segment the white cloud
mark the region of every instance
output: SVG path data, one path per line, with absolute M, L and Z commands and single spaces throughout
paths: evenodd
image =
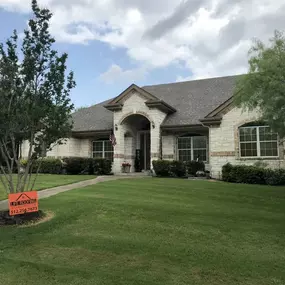
M 99 79 L 104 82 L 108 84 L 112 84 L 118 82 L 124 82 L 128 83 L 130 82 L 134 82 L 137 80 L 144 78 L 147 72 L 148 71 L 144 68 L 139 68 L 124 70 L 119 66 L 115 64 L 112 64 L 108 70 L 99 76 Z
M 50 7 L 54 15 L 50 29 L 58 41 L 81 44 L 96 40 L 106 43 L 115 48 L 120 47 L 125 48 L 130 60 L 137 63 L 140 76 L 144 76 L 146 71 L 158 67 L 164 67 L 177 62 L 181 64 L 193 74 L 192 78 L 200 78 L 241 73 L 247 71 L 247 52 L 251 44 L 251 38 L 256 37 L 266 41 L 273 33 L 274 29 L 285 29 L 285 4 L 283 0 L 155 0 L 39 0 L 39 4 Z M 25 13 L 29 10 L 30 0 L 0 0 L 0 7 L 6 9 Z M 118 65 L 114 65 L 100 77 L 106 82 L 111 80 L 112 74 L 125 80 L 126 76 L 135 76 L 128 70 L 123 70 Z M 177 76 L 177 80 L 182 80 L 182 77 Z

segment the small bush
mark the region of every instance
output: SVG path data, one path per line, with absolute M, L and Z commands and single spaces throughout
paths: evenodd
M 171 174 L 171 161 L 163 160 L 155 160 L 157 161 L 153 161 L 153 167 L 156 175 L 162 177 L 169 177 Z
M 252 184 L 257 184 L 278 185 L 285 185 L 285 169 L 278 169 L 276 170 L 263 168 L 254 166 L 238 165 L 234 166 L 228 163 L 228 164 L 224 165 L 222 169 L 222 179 L 227 182 L 241 183 Z
M 92 158 L 74 157 L 68 157 L 63 159 L 65 166 L 65 167 L 67 174 L 70 174 L 75 175 L 87 173 L 89 174 L 93 174 L 94 173 L 93 168 L 93 160 Z
M 199 171 L 205 171 L 205 166 L 204 162 L 200 161 L 190 161 L 186 162 L 186 169 L 188 174 L 191 175 L 195 176 L 198 170 Z
M 111 160 L 103 159 L 93 159 L 93 172 L 94 174 L 103 175 L 110 175 L 112 170 L 112 162 Z
M 170 164 L 170 172 L 171 176 L 178 177 L 185 177 L 186 175 L 186 168 L 184 163 L 180 161 L 172 161 Z

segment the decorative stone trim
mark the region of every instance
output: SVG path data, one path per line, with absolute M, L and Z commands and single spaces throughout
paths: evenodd
M 212 152 L 210 153 L 210 157 L 224 157 L 235 156 L 235 152 L 233 151 L 224 151 L 220 152 Z
M 122 125 L 125 119 L 130 116 L 133 115 L 141 115 L 145 117 L 150 121 L 148 122 L 152 122 L 152 121 L 148 114 L 142 111 L 137 111 L 133 112 L 130 112 L 122 116 L 122 117 L 119 122 L 119 125 Z
M 127 159 L 135 159 L 135 155 L 125 155 L 124 158 Z
M 172 154 L 168 155 L 163 155 L 163 159 L 174 159 L 174 155 Z
M 120 158 L 124 159 L 125 157 L 125 155 L 123 154 L 114 154 L 114 158 Z

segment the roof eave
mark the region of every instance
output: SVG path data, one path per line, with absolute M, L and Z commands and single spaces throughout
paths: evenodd
M 233 105 L 233 96 L 231 97 L 216 108 L 207 115 L 206 114 L 205 118 L 211 118 L 216 117 L 224 113 L 224 111 L 228 108 Z
M 179 124 L 175 124 L 177 125 L 161 125 L 161 129 L 166 131 L 169 130 L 169 131 L 172 130 L 185 130 L 200 129 L 200 128 L 204 129 L 206 128 L 202 125 L 204 124 L 183 124 L 185 125 Z
M 199 121 L 203 124 L 203 125 L 208 127 L 213 126 L 218 126 L 220 125 L 222 121 L 222 117 L 212 117 L 210 118 L 204 118 Z
M 123 106 L 122 104 L 117 103 L 115 104 L 108 104 L 104 106 L 107 110 L 112 111 L 118 111 L 122 110 Z
M 88 130 L 76 131 L 72 131 L 72 136 L 75 137 L 88 137 L 96 135 L 102 135 L 102 136 L 106 135 L 106 136 L 110 134 L 111 130 L 112 129 L 107 129 L 105 130 Z
M 170 105 L 165 102 L 161 100 L 151 100 L 144 103 L 150 108 L 156 108 L 168 114 L 171 114 L 176 112 L 177 110 Z

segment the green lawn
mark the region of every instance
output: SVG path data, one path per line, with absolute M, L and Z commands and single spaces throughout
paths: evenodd
M 206 285 L 231 284 L 260 285 L 285 285 L 285 188 L 261 186 L 228 184 L 219 182 L 192 181 L 169 179 L 149 179 L 145 178 L 106 182 L 85 188 L 71 191 L 40 201 L 40 207 L 45 210 L 54 211 L 55 217 L 50 221 L 30 228 L 0 228 L 0 284 L 11 285 L 17 284 L 24 285 L 56 285 L 60 284 L 79 285 L 94 285 L 98 284 L 115 285 L 165 284 L 174 285 L 193 284 Z
M 85 180 L 96 178 L 94 175 L 63 175 L 43 174 L 39 174 L 34 188 L 36 190 L 41 190 L 54 187 L 56 186 L 65 185 Z M 2 184 L 0 182 L 0 200 L 8 199 L 7 198 L 7 194 Z M 16 174 L 15 177 L 15 182 L 16 180 Z

